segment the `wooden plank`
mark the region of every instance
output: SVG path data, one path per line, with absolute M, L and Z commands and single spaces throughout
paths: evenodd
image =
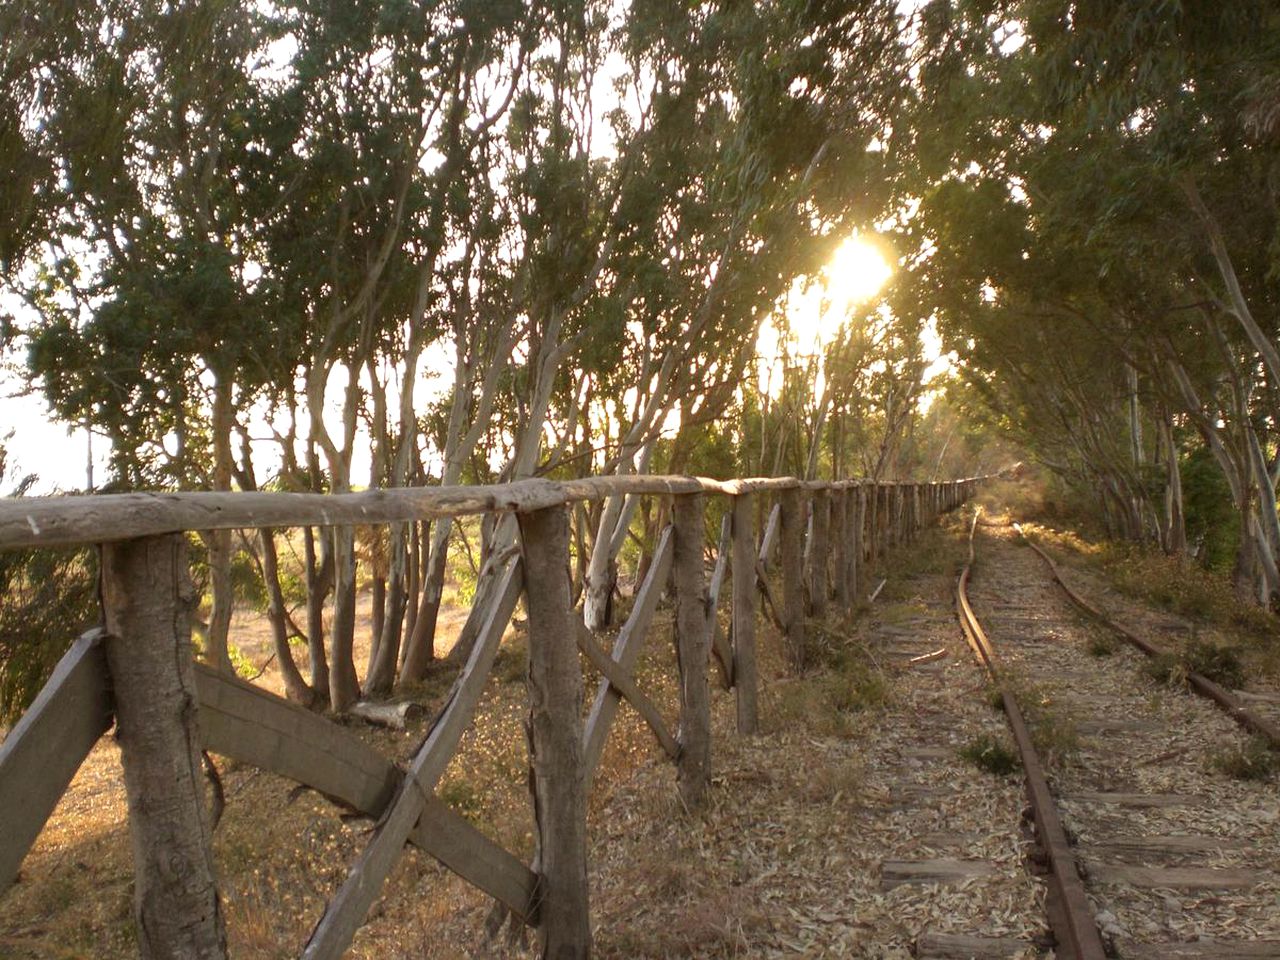
M 400 787 L 381 819 L 372 838 L 351 869 L 314 930 L 302 954 L 309 960 L 336 960 L 345 953 L 424 810 L 477 705 L 500 642 L 519 597 L 522 581 L 522 564 L 518 560 L 509 565 L 498 588 L 497 600 L 464 668 L 454 686 L 444 708 L 412 762 Z
M 711 647 L 720 675 L 723 688 L 727 690 L 732 689 L 734 683 L 733 670 L 733 652 L 728 640 L 720 626 L 717 614 L 719 599 L 726 573 L 729 559 L 732 518 L 731 512 L 727 512 L 723 518 L 715 563 L 708 593 L 707 612 L 712 641 Z
M 1035 949 L 1035 945 L 1029 941 L 1006 937 L 995 938 L 929 931 L 925 931 L 917 937 L 915 955 L 918 960 L 1000 960 L 1024 955 L 1026 951 Z
M 632 705 L 646 722 L 664 750 L 672 760 L 677 760 L 680 751 L 678 744 L 668 731 L 657 708 L 637 685 L 632 677 L 624 672 L 619 664 L 597 647 L 589 631 L 585 626 L 580 625 L 576 630 L 578 646 L 597 670 L 604 676 L 611 686 Z
M 527 724 L 530 764 L 530 783 L 537 830 L 537 856 L 542 882 L 539 910 L 540 956 L 552 960 L 587 960 L 591 945 L 586 828 L 587 782 L 583 760 L 582 719 L 583 683 L 578 653 L 571 637 L 581 626 L 573 614 L 569 573 L 569 531 L 567 511 L 560 506 L 520 516 L 521 549 L 526 567 L 529 659 L 528 686 L 529 711 Z M 706 651 L 700 665 L 707 670 Z
M 1193 867 L 1149 867 L 1136 865 L 1089 863 L 1086 868 L 1092 880 L 1100 883 L 1125 884 L 1143 889 L 1164 889 L 1210 890 L 1247 889 L 1267 881 L 1270 876 L 1253 869 Z
M 626 673 L 631 674 L 642 650 L 648 628 L 670 574 L 672 562 L 672 533 L 669 525 L 660 535 L 653 560 L 638 593 L 630 616 L 615 640 L 612 657 Z M 607 680 L 601 680 L 586 723 L 583 737 L 584 747 L 583 753 L 588 784 L 597 766 L 620 703 L 620 695 Z
M 680 751 L 677 763 L 677 782 L 681 797 L 689 810 L 696 810 L 703 805 L 710 778 L 710 695 L 707 673 L 711 634 L 706 614 L 707 596 L 703 564 L 704 502 L 701 493 L 674 497 L 673 577 L 676 590 L 675 632 L 680 683 Z
M 197 664 L 196 681 L 200 710 L 199 727 L 205 749 L 304 784 L 350 808 L 378 819 L 395 795 L 404 775 L 393 763 L 345 728 L 272 694 Z M 499 900 L 523 918 L 529 916 L 537 879 L 525 864 L 477 831 L 467 820 L 433 797 L 409 840 L 470 883 Z
M 781 513 L 781 503 L 775 503 L 769 514 L 761 540 L 758 556 L 759 563 L 766 572 L 769 568 L 770 557 L 779 534 Z
M 1261 940 L 1255 941 L 1233 940 L 1208 940 L 1179 943 L 1142 943 L 1122 938 L 1115 941 L 1116 956 L 1122 960 L 1280 960 L 1280 940 Z
M 683 476 L 617 475 L 558 481 L 536 478 L 502 484 L 391 488 L 344 494 L 248 492 L 137 493 L 0 499 L 0 549 L 101 543 L 175 532 L 259 528 L 385 524 L 508 511 L 529 512 L 578 500 L 597 500 L 616 495 L 649 495 L 703 492 L 733 495 L 752 490 L 798 489 L 804 483 L 794 478 L 753 478 L 728 481 Z
M 1149 794 L 1111 791 L 1075 791 L 1064 798 L 1069 801 L 1115 805 L 1133 808 L 1161 808 L 1202 805 L 1204 801 L 1203 797 L 1174 794 Z
M 830 530 L 831 508 L 829 492 L 825 490 L 813 491 L 811 502 L 811 532 L 808 545 L 808 559 L 809 612 L 817 618 L 826 614 L 829 595 L 828 573 L 830 557 Z
M 1210 854 L 1248 849 L 1251 845 L 1248 841 L 1235 838 L 1216 837 L 1197 835 L 1157 835 L 1145 836 L 1119 837 L 1090 844 L 1082 848 L 1083 855 L 1091 859 L 1141 858 L 1145 860 L 1192 855 Z
M 101 629 L 95 627 L 77 639 L 56 666 L 41 692 L 0 745 L 0 847 L 0 893 L 15 880 L 22 861 L 89 752 L 112 723 L 112 704 Z
M 978 878 L 995 875 L 998 871 L 996 866 L 988 860 L 931 859 L 918 861 L 885 861 L 881 866 L 881 887 L 887 890 L 905 884 L 955 884 Z
M 758 730 L 758 672 L 756 654 L 755 598 L 756 580 L 754 545 L 754 508 L 750 493 L 734 498 L 732 512 L 732 625 L 737 728 L 740 735 L 754 735 Z
M 848 512 L 850 499 L 849 491 L 842 489 L 831 492 L 831 534 L 835 544 L 832 586 L 835 602 L 840 611 L 847 614 L 849 609 L 851 597 L 847 574 L 850 546 Z

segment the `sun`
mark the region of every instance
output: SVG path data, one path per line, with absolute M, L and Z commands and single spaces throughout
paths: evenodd
M 786 319 L 791 338 L 803 351 L 816 350 L 835 337 L 853 309 L 873 299 L 893 273 L 879 243 L 864 236 L 855 234 L 841 242 L 816 279 L 802 294 L 791 296 Z
M 892 269 L 876 243 L 856 233 L 838 247 L 822 273 L 833 312 L 842 315 L 851 308 L 869 300 L 879 292 L 892 274 Z

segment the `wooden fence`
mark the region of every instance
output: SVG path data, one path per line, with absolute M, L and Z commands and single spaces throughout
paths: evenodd
M 223 958 L 226 950 L 200 765 L 202 749 L 278 773 L 376 818 L 376 828 L 304 947 L 304 958 L 337 958 L 346 951 L 407 842 L 421 848 L 539 932 L 544 957 L 575 958 L 589 954 L 586 809 L 589 785 L 622 700 L 638 711 L 676 767 L 679 792 L 690 809 L 702 803 L 710 778 L 710 661 L 735 695 L 738 731 L 749 736 L 758 725 L 755 627 L 760 601 L 781 626 L 793 668 L 803 668 L 805 617 L 836 604 L 847 613 L 864 593 L 863 567 L 972 495 L 979 479 L 932 483 L 804 482 L 788 478 L 722 481 L 685 477 L 634 476 L 558 482 L 535 480 L 492 486 L 385 490 L 343 495 L 236 493 L 134 494 L 0 501 L 0 548 L 101 544 L 104 626 L 78 638 L 0 750 L 0 892 L 12 883 L 26 854 L 92 746 L 114 723 L 120 744 L 135 859 L 135 918 L 143 957 Z M 519 523 L 520 549 L 501 570 L 491 604 L 471 611 L 480 636 L 408 769 L 401 770 L 339 724 L 192 660 L 185 533 L 221 529 L 389 523 L 513 511 Z M 523 594 L 528 616 L 530 777 L 536 827 L 535 860 L 527 865 L 481 833 L 434 795 L 476 707 L 501 639 Z M 610 654 L 580 627 L 570 603 L 568 503 L 620 495 L 670 497 L 672 522 L 660 533 L 650 566 Z M 672 583 L 680 693 L 675 734 L 632 675 L 658 603 Z M 704 499 L 707 494 L 731 497 L 709 581 L 704 558 Z M 603 676 L 586 716 L 580 653 Z M 732 570 L 730 636 L 720 631 L 715 611 Z M 765 572 L 777 547 L 782 597 L 774 596 Z M 759 540 L 753 527 L 765 497 L 775 498 Z

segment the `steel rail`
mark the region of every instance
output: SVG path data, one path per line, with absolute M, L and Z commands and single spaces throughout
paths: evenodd
M 1280 726 L 1250 711 L 1224 687 L 1198 672 L 1188 671 L 1186 677 L 1188 685 L 1197 693 L 1211 700 L 1243 728 L 1266 739 L 1273 750 L 1280 749 Z M 1131 644 L 1152 658 L 1168 653 L 1106 615 L 1066 583 L 1057 564 L 1045 550 L 1031 539 L 1018 523 L 1014 523 L 1013 528 L 1048 565 L 1053 579 L 1072 602 L 1083 611 L 1124 638 Z
M 1046 909 L 1050 926 L 1056 940 L 1056 955 L 1063 960 L 1106 960 L 1107 954 L 1084 888 L 1076 855 L 1068 840 L 1048 783 L 1044 766 L 1037 753 L 1020 706 L 991 643 L 976 616 L 968 599 L 967 590 L 975 557 L 974 540 L 979 509 L 970 530 L 968 559 L 958 579 L 956 591 L 958 616 L 967 641 L 999 690 L 1005 711 L 1022 763 L 1027 794 L 1037 828 L 1037 837 L 1049 863 L 1049 888 Z

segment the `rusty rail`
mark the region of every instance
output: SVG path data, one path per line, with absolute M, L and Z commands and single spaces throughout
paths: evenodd
M 974 538 L 979 514 L 977 510 L 970 530 L 968 559 L 958 579 L 956 592 L 958 617 L 967 641 L 999 690 L 1025 773 L 1026 790 L 1036 824 L 1038 838 L 1049 862 L 1049 893 L 1046 908 L 1050 925 L 1057 942 L 1057 956 L 1066 960 L 1106 960 L 1107 955 L 1084 888 L 1076 855 L 1068 840 L 1049 787 L 1043 764 L 1035 750 L 1025 718 L 993 648 L 969 602 L 967 590 L 975 557 Z
M 1273 749 L 1280 749 L 1280 726 L 1250 711 L 1224 687 L 1198 672 L 1188 671 L 1186 678 L 1189 686 L 1197 693 L 1211 700 L 1243 728 L 1266 739 Z M 1013 528 L 1045 562 L 1051 571 L 1052 578 L 1077 607 L 1125 639 L 1148 656 L 1153 658 L 1168 653 L 1106 615 L 1067 584 L 1061 575 L 1059 567 L 1046 551 L 1029 537 L 1016 522 Z

